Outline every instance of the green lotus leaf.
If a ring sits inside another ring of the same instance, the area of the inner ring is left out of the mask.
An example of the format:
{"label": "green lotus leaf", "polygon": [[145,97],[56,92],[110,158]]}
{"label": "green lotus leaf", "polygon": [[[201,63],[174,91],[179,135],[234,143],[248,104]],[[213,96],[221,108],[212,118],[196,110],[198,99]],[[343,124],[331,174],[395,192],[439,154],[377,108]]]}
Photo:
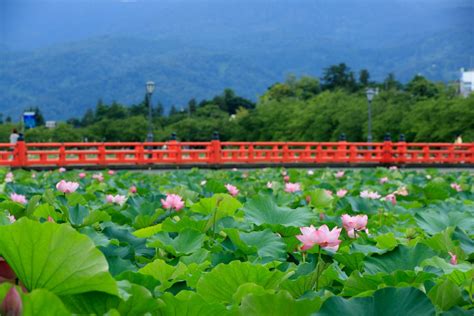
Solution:
{"label": "green lotus leaf", "polygon": [[159,232],[148,240],[147,247],[159,248],[163,248],[168,252],[174,255],[184,255],[192,253],[196,251],[201,248],[203,243],[207,237],[202,233],[196,230],[192,229],[185,229],[178,233],[176,237],[172,238],[168,232]]}
{"label": "green lotus leaf", "polygon": [[435,252],[425,245],[421,244],[417,244],[416,246],[411,248],[406,246],[401,245],[391,251],[384,254],[367,257],[364,261],[364,268],[367,273],[372,274],[380,272],[390,273],[397,270],[411,270],[420,265],[423,261],[436,255]]}
{"label": "green lotus leaf", "polygon": [[342,315],[349,316],[377,316],[381,315],[388,316],[413,315],[420,316],[431,316],[435,315],[435,309],[433,305],[426,295],[421,291],[413,287],[399,288],[392,288],[388,287],[375,291],[373,296],[357,298],[347,299],[337,296],[331,297],[325,301],[319,312],[314,314],[318,316],[338,316]]}
{"label": "green lotus leaf", "polygon": [[160,306],[160,315],[165,316],[180,316],[184,315],[203,316],[217,316],[215,315],[224,316],[231,315],[231,312],[227,310],[223,305],[216,303],[211,303],[207,302],[199,295],[194,292],[182,291],[176,296],[174,296],[170,293],[165,293],[160,299],[162,303]]}
{"label": "green lotus leaf", "polygon": [[417,224],[424,230],[428,233],[433,235],[444,230],[448,227],[455,227],[457,226],[468,232],[474,231],[474,218],[472,214],[465,212],[452,211],[448,212],[429,210],[431,211],[424,210],[418,212],[415,217]]}
{"label": "green lotus leaf", "polygon": [[28,290],[44,288],[57,295],[64,295],[82,293],[95,290],[113,294],[117,294],[117,285],[108,271],[108,265],[103,255],[88,237],[77,232],[69,226],[46,222],[42,224],[23,218],[12,225],[0,227],[0,251],[2,255]]}
{"label": "green lotus leaf", "polygon": [[247,262],[234,261],[228,264],[220,264],[209,272],[203,275],[197,284],[197,293],[203,297],[207,302],[220,302],[226,304],[231,303],[234,295],[242,284],[249,283],[254,283],[266,289],[276,289],[279,284],[291,275],[291,273],[286,273],[276,270],[271,271],[263,266],[259,265],[255,265]]}
{"label": "green lotus leaf", "polygon": [[61,300],[54,294],[45,289],[37,289],[26,295],[22,296],[23,306],[23,316],[49,315],[54,316],[67,316],[71,314],[66,308]]}
{"label": "green lotus leaf", "polygon": [[286,258],[286,245],[282,238],[277,235],[268,229],[263,231],[248,232],[250,233],[240,232],[235,229],[228,229],[226,232],[234,244],[247,255],[253,254],[257,253],[258,257],[267,261],[280,260],[284,261]]}
{"label": "green lotus leaf", "polygon": [[308,208],[304,207],[293,209],[286,207],[281,207],[277,205],[273,197],[260,195],[248,200],[244,207],[245,217],[248,221],[257,225],[276,225],[300,227],[303,226],[308,226],[316,217]]}
{"label": "green lotus leaf", "polygon": [[286,291],[281,291],[275,294],[269,293],[262,294],[258,293],[246,295],[243,299],[239,310],[241,315],[255,316],[264,315],[280,316],[297,315],[302,316],[309,315],[317,310],[321,307],[322,301],[320,297],[315,297],[311,299],[302,299],[296,300]]}

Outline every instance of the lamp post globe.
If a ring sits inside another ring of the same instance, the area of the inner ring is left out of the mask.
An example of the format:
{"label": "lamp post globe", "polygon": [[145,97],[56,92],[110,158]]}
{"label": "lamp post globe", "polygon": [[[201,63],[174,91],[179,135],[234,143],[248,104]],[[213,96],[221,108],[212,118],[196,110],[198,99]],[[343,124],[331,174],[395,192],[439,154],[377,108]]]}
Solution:
{"label": "lamp post globe", "polygon": [[148,142],[152,142],[154,138],[153,132],[152,117],[152,108],[151,101],[152,93],[154,92],[155,88],[155,84],[153,81],[150,81],[146,82],[146,87],[148,111],[148,131],[146,141]]}

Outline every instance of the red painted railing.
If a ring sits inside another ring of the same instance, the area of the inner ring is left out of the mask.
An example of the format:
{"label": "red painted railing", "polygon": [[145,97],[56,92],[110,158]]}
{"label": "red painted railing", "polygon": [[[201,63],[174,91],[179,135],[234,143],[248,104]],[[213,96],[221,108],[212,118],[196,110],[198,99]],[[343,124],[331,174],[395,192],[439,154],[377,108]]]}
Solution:
{"label": "red painted railing", "polygon": [[129,142],[113,143],[27,143],[20,141],[14,146],[7,144],[0,144],[0,166],[23,167],[62,166],[114,166],[137,165],[214,165],[237,164],[402,164],[474,164],[474,143],[459,144],[443,143],[411,143],[386,141],[382,143],[353,143],[344,141],[336,142],[221,142],[217,139],[209,142],[179,142],[175,141],[144,143]]}

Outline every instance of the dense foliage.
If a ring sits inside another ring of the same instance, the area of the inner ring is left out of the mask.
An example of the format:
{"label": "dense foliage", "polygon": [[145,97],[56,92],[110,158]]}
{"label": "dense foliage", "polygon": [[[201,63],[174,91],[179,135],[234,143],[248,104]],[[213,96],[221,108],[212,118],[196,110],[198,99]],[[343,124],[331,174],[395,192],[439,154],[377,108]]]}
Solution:
{"label": "dense foliage", "polygon": [[[407,171],[380,168],[360,171],[306,170],[205,171],[197,170],[152,173],[59,171],[33,172],[0,170],[0,301],[1,313],[24,311],[24,315],[55,314],[140,315],[225,315],[473,315],[474,243],[474,182],[471,172]],[[333,230],[325,234],[326,225]]]}
{"label": "dense foliage", "polygon": [[[251,101],[237,95],[229,89],[209,100],[198,101],[192,98],[186,106],[174,107],[165,115],[163,106],[159,103],[153,107],[153,121],[155,140],[165,141],[174,131],[180,140],[193,141],[208,141],[214,131],[219,131],[223,140],[252,141],[337,141],[342,133],[351,141],[364,141],[367,137],[368,106],[365,91],[367,86],[378,87],[379,93],[372,102],[373,136],[376,141],[382,141],[386,133],[391,133],[393,140],[397,140],[403,133],[407,141],[452,142],[460,134],[465,141],[474,141],[474,96],[463,98],[457,95],[455,87],[432,82],[418,75],[405,85],[397,81],[392,73],[382,82],[370,81],[370,73],[365,69],[356,74],[344,64],[328,66],[319,82],[318,78],[289,76],[285,82],[273,84],[262,96],[256,104]],[[115,102],[109,105],[99,101],[95,110],[87,110],[82,118],[73,118],[51,130],[42,126],[26,131],[26,140],[32,142],[61,141],[143,141],[147,132],[148,102],[144,101],[128,107]],[[6,140],[13,124],[2,124],[0,128],[0,138]]]}

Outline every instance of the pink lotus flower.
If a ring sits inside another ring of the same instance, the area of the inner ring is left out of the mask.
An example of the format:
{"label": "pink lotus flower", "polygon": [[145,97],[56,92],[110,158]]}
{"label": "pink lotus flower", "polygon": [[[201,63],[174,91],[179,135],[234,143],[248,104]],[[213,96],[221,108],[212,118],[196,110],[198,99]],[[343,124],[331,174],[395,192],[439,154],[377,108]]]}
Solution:
{"label": "pink lotus flower", "polygon": [[389,170],[394,171],[398,170],[398,167],[396,166],[391,166],[390,165]]}
{"label": "pink lotus flower", "polygon": [[226,184],[225,186],[228,191],[230,195],[235,196],[239,193],[239,190],[234,186],[230,184]]}
{"label": "pink lotus flower", "polygon": [[104,179],[103,175],[101,174],[103,173],[97,173],[93,175],[92,178],[99,181],[100,182],[102,182]]}
{"label": "pink lotus flower", "polygon": [[59,173],[62,173],[66,171],[67,170],[63,167],[60,167],[58,170]]}
{"label": "pink lotus flower", "polygon": [[79,178],[83,179],[84,178],[86,177],[86,173],[84,172],[82,172],[78,174]]}
{"label": "pink lotus flower", "polygon": [[284,191],[290,193],[294,193],[300,191],[301,191],[301,185],[298,183],[290,183],[290,182],[285,184],[285,188]]}
{"label": "pink lotus flower", "polygon": [[402,187],[398,188],[398,190],[394,192],[394,194],[403,196],[407,196],[408,194],[407,188],[405,187]]}
{"label": "pink lotus flower", "polygon": [[14,178],[14,176],[12,172],[8,172],[5,177],[5,180],[3,180],[7,183],[13,182]]}
{"label": "pink lotus flower", "polygon": [[333,192],[329,190],[326,189],[324,190],[326,194],[332,197],[333,196]]}
{"label": "pink lotus flower", "polygon": [[345,196],[347,194],[348,190],[342,189],[341,189],[337,191],[336,195],[341,198]]}
{"label": "pink lotus flower", "polygon": [[113,170],[108,170],[108,174],[110,175],[114,175],[115,173],[115,171]]}
{"label": "pink lotus flower", "polygon": [[133,194],[137,193],[137,187],[133,185],[129,188],[129,192]]}
{"label": "pink lotus flower", "polygon": [[389,181],[388,177],[384,177],[380,179],[379,182],[381,184],[383,184]]}
{"label": "pink lotus flower", "polygon": [[53,222],[54,223],[55,222],[53,218],[50,216],[48,216],[47,221],[49,222]]}
{"label": "pink lotus flower", "polygon": [[342,220],[343,226],[347,232],[349,237],[354,239],[356,235],[355,232],[363,230],[366,230],[366,226],[368,221],[368,219],[367,215],[361,215],[351,216],[347,214],[342,215]]}
{"label": "pink lotus flower", "polygon": [[396,205],[397,201],[396,200],[396,195],[394,194],[387,194],[389,195],[385,196],[385,201],[387,201],[391,203],[393,204],[391,205]]}
{"label": "pink lotus flower", "polygon": [[161,202],[164,208],[167,209],[173,209],[177,211],[178,211],[183,208],[185,203],[184,202],[180,196],[176,194],[168,194],[165,200],[161,198]]}
{"label": "pink lotus flower", "polygon": [[270,189],[274,188],[273,187],[273,183],[271,182],[267,182],[266,187]]}
{"label": "pink lotus flower", "polygon": [[14,223],[16,220],[15,216],[10,214],[8,214],[7,217],[9,219],[10,223]]}
{"label": "pink lotus flower", "polygon": [[341,171],[336,172],[335,175],[336,178],[340,178],[344,177],[345,173],[345,172],[341,170]]}
{"label": "pink lotus flower", "polygon": [[283,170],[282,172],[281,170],[281,175],[283,176],[287,176],[287,171]]}
{"label": "pink lotus flower", "polygon": [[455,183],[451,183],[451,188],[458,192],[461,192],[462,190],[461,186],[459,184]]}
{"label": "pink lotus flower", "polygon": [[288,183],[290,181],[290,177],[286,175],[286,176],[283,177],[284,182]]}
{"label": "pink lotus flower", "polygon": [[0,314],[5,315],[14,316],[18,316],[22,315],[23,307],[21,298],[16,288],[16,286],[12,286],[6,295],[1,305],[0,306]]}
{"label": "pink lotus flower", "polygon": [[340,235],[340,233],[342,229],[340,228],[335,227],[330,231],[327,225],[322,225],[315,233],[316,236],[315,241],[320,247],[333,251],[337,251],[341,242],[342,241],[338,239]]}
{"label": "pink lotus flower", "polygon": [[378,193],[373,191],[363,190],[365,191],[360,192],[360,197],[364,198],[373,199],[378,199],[382,196]]}
{"label": "pink lotus flower", "polygon": [[302,233],[302,235],[298,235],[295,237],[303,243],[302,250],[306,250],[312,248],[316,243],[322,248],[327,249],[333,251],[337,251],[341,242],[342,241],[338,239],[340,235],[341,229],[336,227],[330,232],[327,225],[322,225],[317,231],[312,225],[309,227],[301,227],[300,230]]}
{"label": "pink lotus flower", "polygon": [[118,195],[107,195],[106,197],[106,201],[109,203],[116,204],[122,206],[126,201],[126,196],[117,194]]}
{"label": "pink lotus flower", "polygon": [[457,255],[451,252],[448,252],[451,258],[450,259],[450,263],[453,265],[457,265],[458,263],[457,259]]}
{"label": "pink lotus flower", "polygon": [[27,200],[25,196],[25,195],[18,194],[14,193],[11,193],[10,196],[11,200],[18,203],[23,204],[27,204]]}
{"label": "pink lotus flower", "polygon": [[314,175],[314,171],[313,170],[309,170],[308,169],[307,174],[310,176]]}
{"label": "pink lotus flower", "polygon": [[303,235],[297,235],[296,238],[304,244],[301,248],[303,251],[311,248],[316,244],[316,240],[315,236],[316,230],[312,224],[310,227],[301,227],[300,230],[302,234]]}
{"label": "pink lotus flower", "polygon": [[79,187],[79,183],[75,182],[65,181],[66,180],[61,180],[56,186],[57,190],[58,190],[64,193],[72,193],[76,191]]}

